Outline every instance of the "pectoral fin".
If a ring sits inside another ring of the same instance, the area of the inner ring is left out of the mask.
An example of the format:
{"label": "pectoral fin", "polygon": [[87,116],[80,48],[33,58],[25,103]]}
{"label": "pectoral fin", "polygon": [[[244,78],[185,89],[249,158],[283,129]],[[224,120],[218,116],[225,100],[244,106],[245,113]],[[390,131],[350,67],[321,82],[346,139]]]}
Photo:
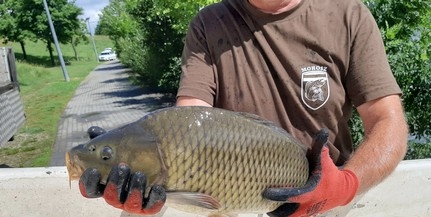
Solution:
{"label": "pectoral fin", "polygon": [[167,197],[172,203],[188,205],[196,206],[204,208],[209,209],[215,210],[220,208],[221,206],[217,199],[216,199],[209,195],[195,192],[167,192]]}

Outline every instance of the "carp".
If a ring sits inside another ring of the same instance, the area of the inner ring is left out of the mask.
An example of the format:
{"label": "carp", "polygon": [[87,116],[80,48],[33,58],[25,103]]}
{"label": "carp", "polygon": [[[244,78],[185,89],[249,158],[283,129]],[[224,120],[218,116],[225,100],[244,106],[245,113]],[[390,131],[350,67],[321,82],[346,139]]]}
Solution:
{"label": "carp", "polygon": [[[153,111],[137,121],[107,132],[94,138],[85,144],[74,147],[66,153],[66,163],[70,181],[78,179],[86,168],[97,168],[102,175],[102,184],[106,183],[108,174],[113,166],[121,162],[129,165],[132,171],[142,171],[147,177],[147,186],[158,184],[164,186],[167,192],[167,206],[188,212],[210,216],[235,215],[241,213],[267,213],[284,203],[267,200],[262,197],[262,192],[269,187],[303,187],[309,176],[309,163],[306,156],[307,148],[283,129],[268,121],[264,120],[256,115],[209,107],[189,106],[191,107],[171,107]],[[193,201],[203,199],[206,201]]]}

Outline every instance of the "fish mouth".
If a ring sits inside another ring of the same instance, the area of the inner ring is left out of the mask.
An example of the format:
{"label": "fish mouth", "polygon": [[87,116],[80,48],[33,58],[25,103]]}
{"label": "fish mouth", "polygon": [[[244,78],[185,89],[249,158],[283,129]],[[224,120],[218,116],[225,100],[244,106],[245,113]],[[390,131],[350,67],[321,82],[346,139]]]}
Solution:
{"label": "fish mouth", "polygon": [[78,180],[84,171],[84,168],[76,162],[79,162],[78,156],[74,155],[71,158],[71,154],[68,152],[66,152],[65,157],[66,167],[68,172],[69,178],[69,185],[71,188],[71,181],[76,180]]}

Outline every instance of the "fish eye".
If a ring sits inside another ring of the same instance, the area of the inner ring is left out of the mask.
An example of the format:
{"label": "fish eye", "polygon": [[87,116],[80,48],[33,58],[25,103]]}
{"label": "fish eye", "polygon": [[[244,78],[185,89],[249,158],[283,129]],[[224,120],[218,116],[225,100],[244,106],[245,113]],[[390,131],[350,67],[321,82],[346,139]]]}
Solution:
{"label": "fish eye", "polygon": [[91,145],[88,147],[88,151],[93,152],[96,150],[96,149],[95,145]]}
{"label": "fish eye", "polygon": [[110,147],[106,146],[102,149],[101,156],[102,160],[108,160],[112,157],[113,153],[112,149]]}

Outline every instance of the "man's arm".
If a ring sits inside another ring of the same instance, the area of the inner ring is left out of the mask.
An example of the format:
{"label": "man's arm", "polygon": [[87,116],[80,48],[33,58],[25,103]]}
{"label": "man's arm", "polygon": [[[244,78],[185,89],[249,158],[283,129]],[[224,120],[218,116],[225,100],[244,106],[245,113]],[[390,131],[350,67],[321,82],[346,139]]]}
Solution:
{"label": "man's arm", "polygon": [[317,160],[313,167],[313,171],[305,185],[299,188],[271,188],[267,189],[263,192],[263,196],[268,199],[278,201],[290,201],[268,214],[271,216],[312,216],[318,213],[323,213],[338,206],[342,206],[351,202],[355,195],[362,193],[379,183],[392,172],[405,155],[407,146],[407,139],[408,131],[399,95],[392,95],[368,102],[358,107],[358,111],[363,121],[365,130],[365,139],[344,168],[339,168],[335,165],[330,157],[328,147],[320,145],[313,148],[320,148],[321,152],[320,157],[313,156]]}
{"label": "man's arm", "polygon": [[202,106],[213,107],[210,104],[204,101],[193,97],[183,96],[179,96],[176,101],[176,106]]}
{"label": "man's arm", "polygon": [[363,193],[379,183],[393,171],[405,155],[407,148],[408,127],[405,118],[401,101],[399,95],[392,95],[381,98],[362,104],[357,108],[363,122],[365,133],[365,139],[349,161],[347,163],[344,168],[352,171],[357,175],[360,184],[358,193]]}

